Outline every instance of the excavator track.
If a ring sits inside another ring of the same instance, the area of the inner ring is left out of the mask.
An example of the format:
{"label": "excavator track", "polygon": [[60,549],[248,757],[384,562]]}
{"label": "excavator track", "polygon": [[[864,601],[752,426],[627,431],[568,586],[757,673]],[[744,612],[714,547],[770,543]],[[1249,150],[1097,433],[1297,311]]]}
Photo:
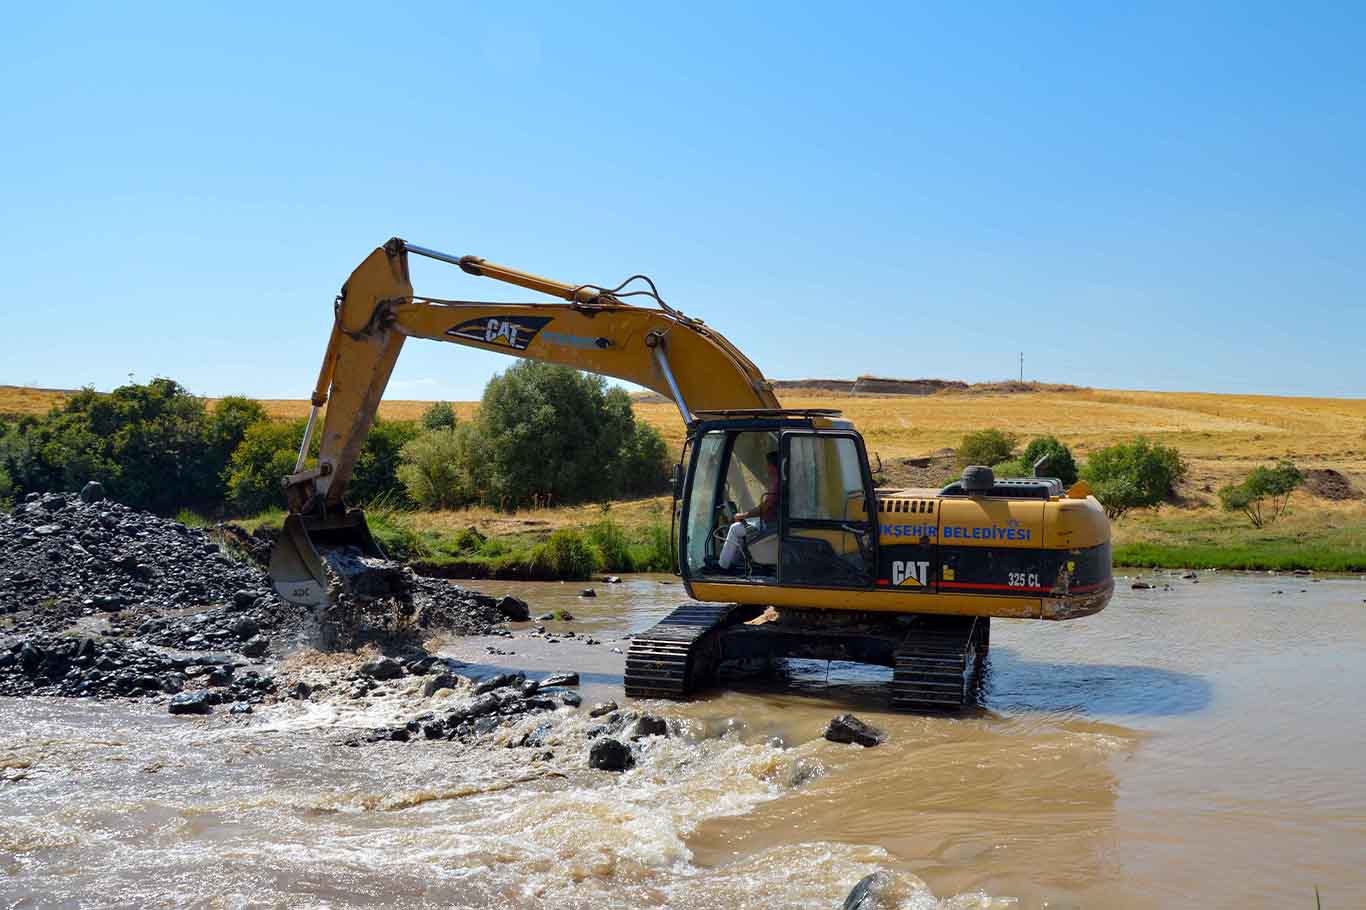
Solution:
{"label": "excavator track", "polygon": [[626,656],[625,695],[634,698],[683,699],[714,681],[719,660],[719,633],[737,607],[733,604],[690,603],[679,607],[654,626],[634,637]]}
{"label": "excavator track", "polygon": [[898,646],[894,654],[894,671],[892,685],[892,706],[898,710],[916,710],[929,709],[958,710],[970,703],[989,648],[989,619],[980,617],[927,617],[921,618]]}

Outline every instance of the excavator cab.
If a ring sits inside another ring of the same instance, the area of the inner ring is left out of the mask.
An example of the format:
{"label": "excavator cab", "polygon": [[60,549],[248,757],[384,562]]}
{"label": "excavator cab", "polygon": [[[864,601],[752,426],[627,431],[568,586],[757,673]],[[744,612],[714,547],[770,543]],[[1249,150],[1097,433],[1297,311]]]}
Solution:
{"label": "excavator cab", "polygon": [[[680,566],[685,581],[716,581],[734,584],[868,588],[874,585],[876,536],[871,520],[874,491],[864,444],[852,425],[828,411],[775,411],[701,413],[690,435],[691,456],[685,480]],[[737,514],[756,515],[748,519],[738,559],[726,566],[722,557],[728,535]],[[775,456],[779,465],[776,490],[771,484],[767,464]]]}

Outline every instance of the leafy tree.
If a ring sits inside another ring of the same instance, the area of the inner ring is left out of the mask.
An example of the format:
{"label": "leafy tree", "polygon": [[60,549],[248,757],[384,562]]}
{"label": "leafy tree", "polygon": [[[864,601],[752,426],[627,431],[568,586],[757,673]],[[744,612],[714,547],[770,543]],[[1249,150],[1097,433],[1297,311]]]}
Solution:
{"label": "leafy tree", "polygon": [[15,490],[15,486],[8,472],[2,467],[0,467],[0,506],[8,506],[12,501]]}
{"label": "leafy tree", "polygon": [[382,498],[405,499],[406,493],[397,473],[402,448],[419,434],[417,424],[409,421],[383,421],[376,418],[365,440],[346,493],[347,501],[362,505]]}
{"label": "leafy tree", "polygon": [[620,387],[607,388],[604,378],[563,366],[525,360],[493,378],[485,389],[478,421],[486,442],[489,473],[488,499],[501,507],[511,507],[542,496],[565,502],[607,498],[620,486],[616,476],[622,450],[635,431],[629,396]]}
{"label": "leafy tree", "polygon": [[397,475],[411,501],[426,509],[447,509],[477,501],[486,483],[483,470],[483,440],[474,424],[462,424],[451,427],[427,430],[405,444],[401,451]]}
{"label": "leafy tree", "polygon": [[957,451],[957,462],[960,467],[966,467],[970,465],[996,465],[1009,460],[1018,440],[1014,435],[995,429],[987,429],[969,433],[964,436]]}
{"label": "leafy tree", "polygon": [[1240,511],[1247,515],[1254,527],[1261,528],[1279,518],[1285,511],[1291,493],[1303,483],[1304,476],[1292,462],[1282,461],[1274,467],[1256,467],[1242,483],[1228,485],[1221,489],[1218,494],[1224,509],[1231,512]]}
{"label": "leafy tree", "polygon": [[1133,442],[1115,445],[1100,450],[1091,455],[1082,471],[1082,477],[1087,480],[1097,498],[1104,506],[1109,517],[1115,519],[1131,509],[1156,506],[1173,493],[1175,484],[1185,476],[1186,466],[1177,449],[1153,444],[1146,437],[1139,437]]}
{"label": "leafy tree", "polygon": [[618,494],[649,495],[669,489],[669,469],[670,455],[667,444],[657,429],[643,422],[635,422],[634,431],[623,448],[617,473],[618,481]]}
{"label": "leafy tree", "polygon": [[[224,477],[228,498],[236,511],[247,514],[285,506],[281,479],[293,471],[305,428],[304,420],[282,421],[257,421],[247,428],[241,442],[232,454]],[[315,435],[311,455],[316,457],[318,443]]]}
{"label": "leafy tree", "polygon": [[215,473],[220,475],[227,466],[233,453],[244,438],[247,429],[254,424],[269,419],[264,407],[255,400],[240,396],[229,396],[219,400],[209,415],[205,432],[205,440],[211,469],[216,468]]}
{"label": "leafy tree", "polygon": [[457,417],[451,404],[444,401],[436,401],[424,413],[421,419],[422,428],[429,430],[453,428],[457,422]]}

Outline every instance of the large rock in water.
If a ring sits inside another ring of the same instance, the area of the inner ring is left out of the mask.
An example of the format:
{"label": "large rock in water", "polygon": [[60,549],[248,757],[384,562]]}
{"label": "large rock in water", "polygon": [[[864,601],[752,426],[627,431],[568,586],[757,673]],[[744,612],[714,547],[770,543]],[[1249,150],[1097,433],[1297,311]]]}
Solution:
{"label": "large rock in water", "polygon": [[89,504],[102,501],[106,495],[104,487],[97,481],[88,481],[82,488],[79,495],[82,502]]}
{"label": "large rock in water", "polygon": [[173,715],[185,715],[189,714],[204,715],[211,713],[212,709],[213,699],[209,692],[201,691],[183,693],[172,698],[168,706],[169,713]]}
{"label": "large rock in water", "polygon": [[590,749],[589,764],[591,768],[610,771],[625,771],[634,765],[634,760],[629,748],[618,740],[607,738],[596,740]]}
{"label": "large rock in water", "polygon": [[519,598],[508,595],[495,602],[495,608],[510,621],[518,622],[530,620],[530,613],[529,606]]}
{"label": "large rock in water", "polygon": [[885,738],[883,731],[864,722],[851,714],[844,714],[836,717],[831,720],[824,734],[827,740],[839,743],[856,743],[865,747],[878,746]]}
{"label": "large rock in water", "polygon": [[361,674],[377,680],[391,680],[403,676],[404,672],[402,665],[391,658],[386,657],[363,664],[360,669]]}
{"label": "large rock in water", "polygon": [[868,875],[858,882],[847,896],[842,906],[842,910],[888,910],[897,905],[892,902],[891,890],[894,884],[893,876],[884,871],[878,871]]}

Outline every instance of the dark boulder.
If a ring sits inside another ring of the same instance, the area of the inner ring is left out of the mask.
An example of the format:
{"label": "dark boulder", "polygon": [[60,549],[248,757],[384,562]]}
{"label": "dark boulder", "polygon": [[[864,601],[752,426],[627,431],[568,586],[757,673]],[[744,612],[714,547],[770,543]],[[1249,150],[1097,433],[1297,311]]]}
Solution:
{"label": "dark boulder", "polygon": [[102,484],[97,481],[89,481],[82,488],[79,495],[82,502],[89,504],[101,501],[105,499],[106,493]]}
{"label": "dark boulder", "polygon": [[250,658],[259,658],[265,656],[268,651],[269,644],[266,638],[258,635],[248,641],[239,649],[242,654]]}
{"label": "dark boulder", "polygon": [[518,622],[530,620],[530,610],[526,602],[510,595],[506,595],[496,602],[495,607],[500,613],[510,621]]}
{"label": "dark boulder", "polygon": [[426,680],[423,687],[423,697],[430,697],[441,689],[454,689],[458,687],[461,677],[451,673],[440,673]]}
{"label": "dark boulder", "polygon": [[595,590],[591,588],[588,588],[581,591],[579,596],[585,598],[592,598],[597,596]]}
{"label": "dark boulder", "polygon": [[856,743],[865,747],[877,746],[885,740],[885,734],[881,730],[868,724],[851,714],[844,714],[836,717],[831,720],[824,734],[824,738],[830,741],[840,743]]}
{"label": "dark boulder", "polygon": [[184,692],[173,697],[168,706],[169,713],[173,715],[206,715],[211,713],[213,704],[216,700],[207,691]]}
{"label": "dark boulder", "polygon": [[627,770],[634,765],[634,759],[629,748],[624,744],[617,740],[609,738],[603,738],[595,741],[590,749],[589,758],[589,766],[594,769],[618,772]]}
{"label": "dark boulder", "polygon": [[613,701],[600,703],[593,706],[589,713],[589,717],[597,718],[611,713],[617,711],[619,706]]}
{"label": "dark boulder", "polygon": [[652,736],[668,736],[668,723],[662,718],[650,715],[642,715],[636,721],[630,735],[631,740],[637,740]]}
{"label": "dark boulder", "polygon": [[551,673],[537,684],[542,688],[561,686],[578,686],[580,681],[579,674],[571,671]]}
{"label": "dark boulder", "polygon": [[881,870],[870,874],[858,882],[847,896],[842,906],[842,910],[886,910],[899,905],[892,893],[895,879],[888,873]]}
{"label": "dark boulder", "polygon": [[386,657],[363,664],[360,669],[361,675],[377,680],[391,680],[396,679],[404,675],[403,666],[391,658]]}
{"label": "dark boulder", "polygon": [[518,688],[526,681],[525,674],[520,673],[499,673],[479,681],[474,688],[475,694],[484,694],[500,688],[509,687]]}

